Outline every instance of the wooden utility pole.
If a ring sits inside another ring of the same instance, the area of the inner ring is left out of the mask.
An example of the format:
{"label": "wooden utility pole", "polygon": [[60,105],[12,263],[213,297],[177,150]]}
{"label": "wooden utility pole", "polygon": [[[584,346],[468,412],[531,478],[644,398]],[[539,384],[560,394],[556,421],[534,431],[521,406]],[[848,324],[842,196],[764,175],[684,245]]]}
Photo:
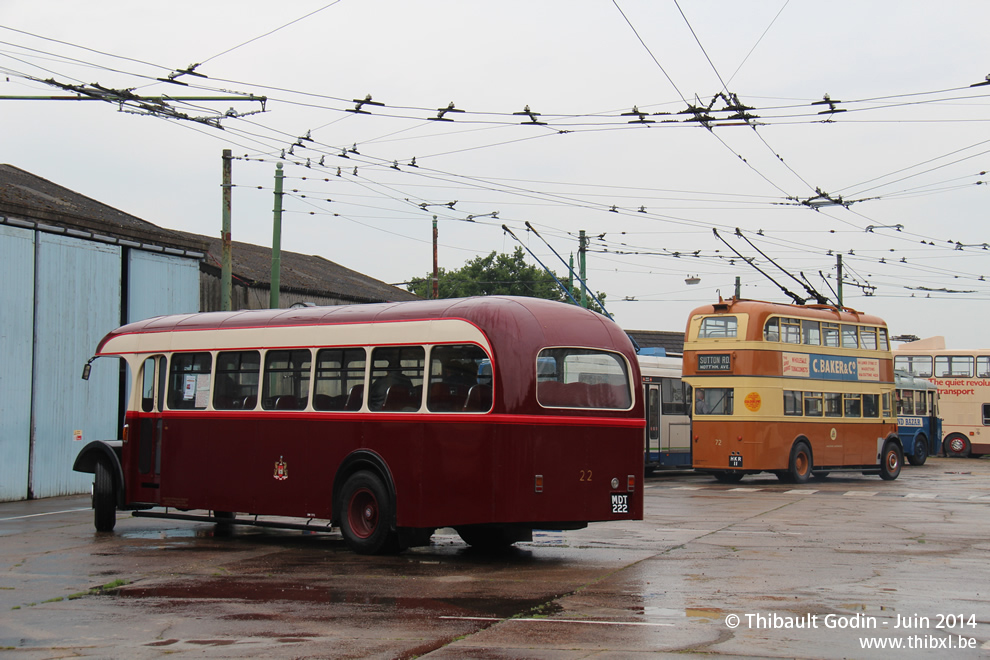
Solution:
{"label": "wooden utility pole", "polygon": [[221,300],[221,310],[226,311],[232,311],[231,295],[232,291],[231,227],[232,152],[229,148],[222,151],[222,230],[221,234],[222,244]]}

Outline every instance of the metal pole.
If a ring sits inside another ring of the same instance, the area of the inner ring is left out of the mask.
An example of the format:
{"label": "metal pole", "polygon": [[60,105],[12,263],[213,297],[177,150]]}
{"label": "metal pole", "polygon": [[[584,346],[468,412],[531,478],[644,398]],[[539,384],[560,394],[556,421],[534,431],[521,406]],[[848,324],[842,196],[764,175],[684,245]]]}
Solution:
{"label": "metal pole", "polygon": [[837,253],[837,300],[839,308],[843,306],[843,278],[842,259],[842,255]]}
{"label": "metal pole", "polygon": [[222,151],[222,230],[221,234],[222,244],[221,300],[221,309],[229,312],[232,308],[231,296],[232,288],[231,232],[231,199],[232,177],[232,154],[230,148]]}
{"label": "metal pole", "polygon": [[270,299],[269,308],[274,309],[279,308],[280,288],[280,253],[283,187],[283,165],[280,161],[276,166],[274,200],[273,234],[272,253]]}
{"label": "metal pole", "polygon": [[574,281],[574,256],[572,252],[569,256],[569,269],[568,284],[569,290],[573,291]]}
{"label": "metal pole", "polygon": [[[580,230],[579,235],[579,276],[582,282],[587,283],[586,264],[586,237],[585,230]],[[587,309],[589,305],[588,304],[587,290],[586,285],[582,287],[580,294],[580,300],[581,306]]]}
{"label": "metal pole", "polygon": [[433,261],[432,295],[433,299],[439,299],[438,257],[438,233],[437,216],[434,214],[432,222]]}

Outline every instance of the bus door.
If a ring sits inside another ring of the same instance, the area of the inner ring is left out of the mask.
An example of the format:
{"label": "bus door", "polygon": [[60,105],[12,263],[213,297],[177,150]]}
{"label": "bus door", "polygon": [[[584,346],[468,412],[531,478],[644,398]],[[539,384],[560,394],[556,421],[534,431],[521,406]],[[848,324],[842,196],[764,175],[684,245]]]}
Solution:
{"label": "bus door", "polygon": [[939,416],[938,405],[938,398],[936,389],[927,391],[928,404],[929,455],[936,455],[940,452],[942,444],[942,421]]}
{"label": "bus door", "polygon": [[644,382],[646,419],[645,458],[647,463],[654,464],[659,460],[659,453],[661,449],[661,395],[659,382]]}
{"label": "bus door", "polygon": [[141,387],[141,411],[136,420],[137,429],[132,421],[130,432],[131,442],[137,445],[131,448],[132,456],[125,469],[130,471],[127,481],[128,489],[128,500],[133,502],[160,503],[162,449],[161,445],[163,428],[162,412],[164,405],[166,378],[166,358],[162,355],[147,357],[142,366]]}

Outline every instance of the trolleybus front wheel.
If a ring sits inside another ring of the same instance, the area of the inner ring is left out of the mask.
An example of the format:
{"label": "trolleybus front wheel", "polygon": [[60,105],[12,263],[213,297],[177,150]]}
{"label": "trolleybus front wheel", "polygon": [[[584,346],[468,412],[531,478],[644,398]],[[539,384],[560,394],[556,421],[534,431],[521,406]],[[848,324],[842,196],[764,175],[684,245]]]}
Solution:
{"label": "trolleybus front wheel", "polygon": [[397,535],[391,528],[391,521],[394,515],[392,502],[386,487],[376,475],[367,471],[359,471],[349,477],[345,482],[340,492],[340,502],[337,516],[342,534],[348,546],[354,551],[360,554],[389,554],[399,551]]}
{"label": "trolleybus front wheel", "polygon": [[883,480],[893,480],[897,478],[901,470],[903,459],[903,455],[901,450],[897,443],[889,441],[884,445],[881,457],[880,475]]}
{"label": "trolleybus front wheel", "polygon": [[94,515],[94,525],[97,531],[104,532],[110,532],[114,530],[116,519],[116,503],[114,475],[110,468],[105,460],[101,459],[96,461],[94,472],[93,501]]}
{"label": "trolleybus front wheel", "polygon": [[915,439],[914,450],[912,455],[907,456],[908,461],[913,465],[918,466],[922,465],[926,462],[928,455],[928,443],[925,436],[919,434]]}

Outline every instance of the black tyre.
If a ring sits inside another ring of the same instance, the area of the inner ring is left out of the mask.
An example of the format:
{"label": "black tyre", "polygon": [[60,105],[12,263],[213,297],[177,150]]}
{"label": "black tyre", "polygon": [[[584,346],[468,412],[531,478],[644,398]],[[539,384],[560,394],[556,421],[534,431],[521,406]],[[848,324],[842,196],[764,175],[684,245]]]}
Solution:
{"label": "black tyre", "polygon": [[907,456],[908,461],[913,465],[918,466],[922,465],[926,462],[928,455],[928,442],[926,436],[918,434],[915,439],[914,450],[912,455]]}
{"label": "black tyre", "polygon": [[711,473],[718,482],[727,484],[738,483],[743,478],[744,474],[740,471],[720,471]]}
{"label": "black tyre", "polygon": [[884,446],[881,456],[880,477],[884,480],[894,480],[899,476],[903,463],[903,456],[902,451],[898,444],[894,442],[888,441]]}
{"label": "black tyre", "polygon": [[340,498],[337,508],[337,519],[346,542],[353,551],[362,554],[390,554],[399,551],[398,536],[392,528],[394,517],[394,507],[387,489],[379,477],[369,471],[361,471],[349,476],[340,492]]}
{"label": "black tyre", "polygon": [[97,531],[104,532],[110,532],[114,530],[116,519],[116,486],[113,472],[106,460],[100,459],[95,466],[93,498],[94,518],[94,525]]}
{"label": "black tyre", "polygon": [[969,457],[971,453],[971,445],[969,439],[965,436],[957,433],[953,433],[946,437],[943,442],[943,449],[946,456],[962,458]]}
{"label": "black tyre", "polygon": [[788,469],[786,473],[787,481],[794,483],[807,483],[813,472],[813,460],[811,450],[807,443],[803,441],[798,441],[792,448],[789,460]]}

